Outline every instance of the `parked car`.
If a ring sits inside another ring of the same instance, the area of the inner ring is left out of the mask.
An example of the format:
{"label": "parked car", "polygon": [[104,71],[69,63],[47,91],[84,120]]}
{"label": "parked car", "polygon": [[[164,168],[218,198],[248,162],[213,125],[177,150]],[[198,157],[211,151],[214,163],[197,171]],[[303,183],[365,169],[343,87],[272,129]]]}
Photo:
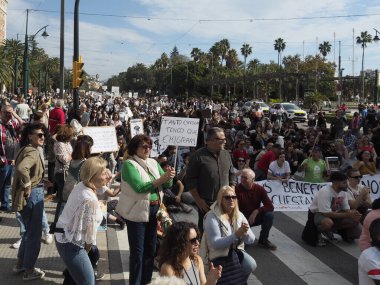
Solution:
{"label": "parked car", "polygon": [[305,122],[307,119],[307,112],[303,110],[298,106],[292,103],[276,103],[272,105],[274,106],[272,107],[277,108],[279,107],[282,110],[284,119],[291,119],[294,121],[298,121]]}
{"label": "parked car", "polygon": [[259,110],[261,110],[264,114],[265,116],[269,116],[269,107],[265,102],[252,100],[250,101],[248,101],[244,104],[242,110],[243,108],[244,113],[249,113],[254,107],[257,103],[259,106]]}

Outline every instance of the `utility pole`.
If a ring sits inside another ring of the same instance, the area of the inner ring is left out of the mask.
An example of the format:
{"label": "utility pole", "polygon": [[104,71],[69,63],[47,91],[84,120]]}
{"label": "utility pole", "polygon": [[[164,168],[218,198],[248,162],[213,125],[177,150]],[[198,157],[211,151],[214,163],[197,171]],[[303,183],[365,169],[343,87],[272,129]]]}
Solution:
{"label": "utility pole", "polygon": [[[78,62],[79,60],[79,4],[80,0],[75,0],[74,19],[74,49],[73,62]],[[75,111],[79,111],[79,86],[73,86],[73,106]]]}

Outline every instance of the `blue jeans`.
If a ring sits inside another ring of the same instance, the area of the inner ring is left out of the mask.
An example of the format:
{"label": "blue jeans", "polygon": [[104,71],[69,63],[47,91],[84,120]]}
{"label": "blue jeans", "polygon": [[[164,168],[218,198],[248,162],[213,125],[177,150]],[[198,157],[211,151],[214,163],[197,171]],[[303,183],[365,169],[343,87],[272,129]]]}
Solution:
{"label": "blue jeans", "polygon": [[59,254],[63,260],[71,276],[75,281],[76,284],[87,285],[95,285],[95,280],[94,271],[89,257],[87,251],[83,248],[76,245],[72,243],[60,243],[56,241],[56,246]]}
{"label": "blue jeans", "polygon": [[258,214],[257,216],[254,224],[250,225],[251,227],[261,225],[261,230],[260,234],[259,241],[263,241],[267,240],[269,236],[269,232],[273,224],[273,212],[266,212],[262,214]]}
{"label": "blue jeans", "polygon": [[21,212],[20,212],[22,220],[24,223],[25,229],[20,246],[17,257],[22,261],[22,267],[25,269],[33,269],[39,254],[41,245],[42,227],[42,223],[44,207],[44,190],[43,186],[39,187],[32,188],[30,197],[27,200],[27,204]]}
{"label": "blue jeans", "polygon": [[10,205],[9,198],[11,191],[11,178],[13,177],[14,173],[14,166],[12,165],[7,164],[2,167],[0,167],[0,190],[1,206],[1,210],[10,210]]}
{"label": "blue jeans", "polygon": [[[16,212],[16,219],[19,224],[20,228],[20,235],[21,239],[22,237],[25,232],[25,226],[23,221],[22,218],[21,214],[18,212]],[[42,231],[45,233],[49,233],[50,228],[48,222],[45,210],[43,210],[42,225]]]}
{"label": "blue jeans", "polygon": [[245,250],[241,251],[243,254],[243,259],[241,263],[241,268],[242,266],[243,273],[246,277],[247,281],[251,273],[253,273],[257,267],[257,264],[253,257],[249,255]]}
{"label": "blue jeans", "polygon": [[130,274],[129,285],[145,285],[151,282],[152,276],[154,259],[156,251],[157,239],[157,220],[156,216],[160,205],[150,206],[149,222],[134,222],[126,220],[130,252]]}

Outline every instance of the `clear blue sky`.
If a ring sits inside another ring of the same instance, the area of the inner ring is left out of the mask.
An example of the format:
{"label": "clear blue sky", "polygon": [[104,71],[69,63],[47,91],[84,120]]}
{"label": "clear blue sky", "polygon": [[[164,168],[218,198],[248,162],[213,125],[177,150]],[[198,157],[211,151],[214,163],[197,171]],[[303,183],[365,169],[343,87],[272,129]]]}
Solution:
{"label": "clear blue sky", "polygon": [[[277,53],[273,48],[274,39],[281,37],[286,41],[284,56],[298,54],[304,56],[316,53],[318,44],[328,40],[332,45],[332,52],[327,56],[327,60],[338,62],[338,41],[341,41],[341,51],[343,74],[359,74],[361,67],[361,47],[353,42],[353,36],[359,36],[361,31],[367,31],[375,36],[374,28],[380,31],[380,0],[357,1],[353,0],[271,0],[265,1],[249,0],[108,0],[80,0],[80,52],[85,63],[85,70],[92,75],[99,74],[102,81],[125,70],[136,63],[152,64],[164,52],[169,53],[176,44],[180,53],[189,56],[192,48],[197,47],[206,52],[214,43],[224,38],[229,40],[232,48],[236,49],[241,59],[240,49],[243,43],[249,43],[253,48],[253,52],[247,60],[256,58],[265,63],[277,59]],[[33,34],[44,25],[48,25],[49,38],[36,37],[40,46],[44,48],[50,56],[59,56],[60,0],[9,0],[8,9],[7,38],[16,38],[17,33],[22,39],[25,32],[26,9],[34,9],[29,14],[29,34]],[[66,0],[65,45],[65,66],[71,69],[73,52],[73,22],[74,0]],[[365,51],[365,68],[380,69],[380,43],[370,43]]]}

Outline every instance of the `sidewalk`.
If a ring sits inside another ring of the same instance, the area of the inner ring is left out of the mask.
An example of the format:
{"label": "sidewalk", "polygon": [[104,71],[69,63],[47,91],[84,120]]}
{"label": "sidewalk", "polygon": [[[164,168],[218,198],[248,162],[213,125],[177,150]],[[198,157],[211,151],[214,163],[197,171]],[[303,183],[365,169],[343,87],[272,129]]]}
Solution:
{"label": "sidewalk", "polygon": [[[0,284],[8,285],[35,284],[63,284],[63,278],[62,271],[64,270],[65,266],[56,249],[54,242],[52,244],[48,245],[41,241],[41,250],[35,267],[41,268],[47,275],[42,279],[31,281],[22,281],[22,274],[16,274],[11,271],[16,262],[18,250],[10,247],[10,246],[19,239],[19,227],[15,217],[15,213],[8,213],[0,212],[0,216],[2,220],[0,223],[0,273],[1,279]],[[110,282],[109,255],[114,256],[117,250],[109,251],[107,249],[107,232],[99,232],[97,236],[97,244],[100,251],[100,258],[98,268],[99,271],[105,273],[106,275],[102,280],[97,283],[107,285],[114,284],[125,284],[124,281],[121,283]],[[49,223],[51,223],[54,218],[56,203],[50,202],[45,202],[45,208]],[[109,228],[110,231],[114,230],[111,225]]]}

